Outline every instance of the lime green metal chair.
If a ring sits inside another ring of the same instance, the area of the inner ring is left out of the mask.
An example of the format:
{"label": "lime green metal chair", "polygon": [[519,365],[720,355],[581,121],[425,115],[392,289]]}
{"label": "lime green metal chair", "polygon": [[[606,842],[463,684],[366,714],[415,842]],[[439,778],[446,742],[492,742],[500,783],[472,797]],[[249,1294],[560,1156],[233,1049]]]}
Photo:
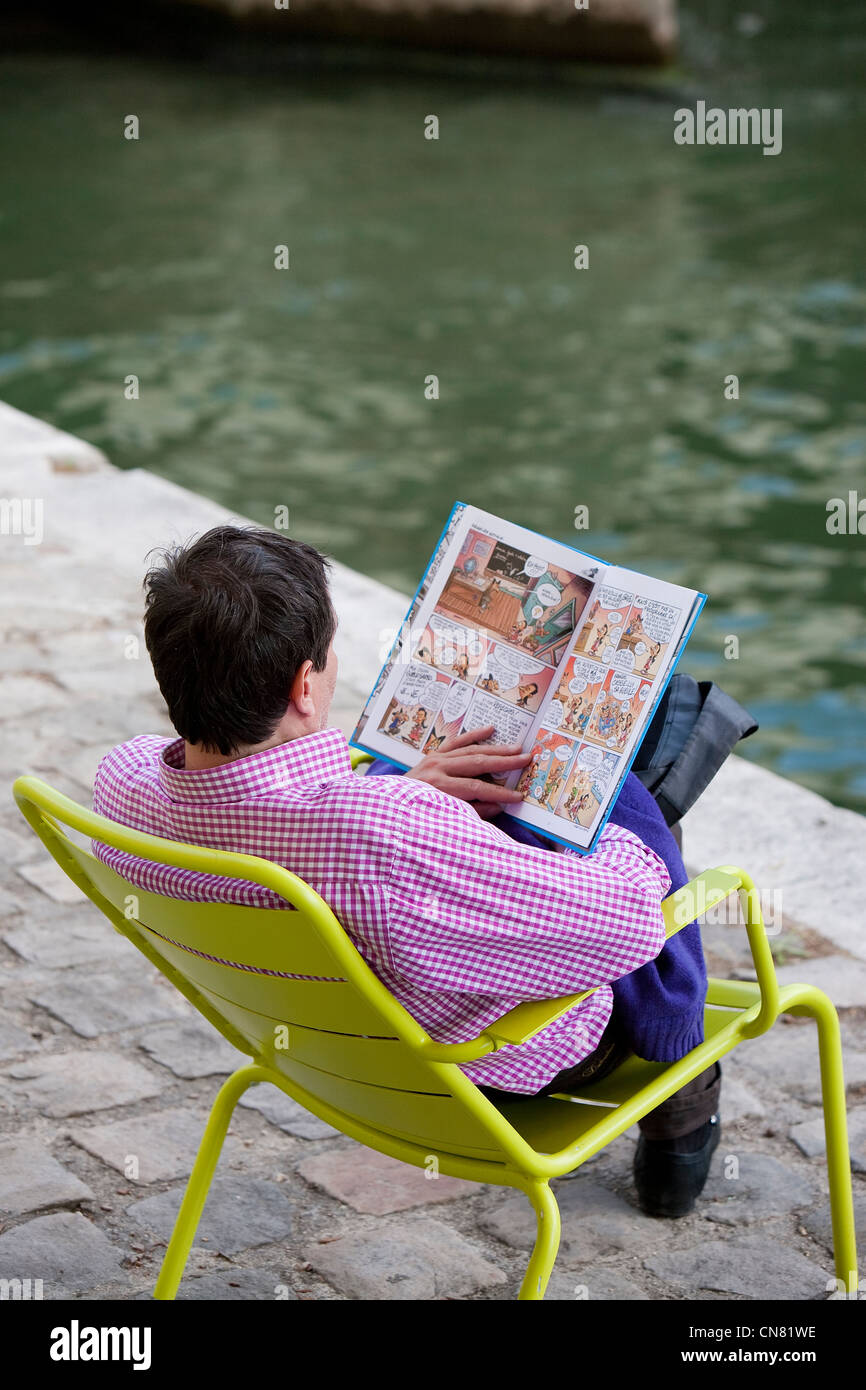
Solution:
{"label": "lime green metal chair", "polygon": [[[370,970],[325,902],[293,873],[264,859],[195,847],[130,830],[84,808],[34,778],[22,777],[13,785],[16,801],[33,829],[66,873],[112,922],[238,1050],[253,1059],[226,1079],[215,1099],[155,1289],[156,1299],[173,1299],[178,1288],[234,1108],[246,1087],[269,1081],[319,1118],[373,1149],[425,1169],[433,1156],[446,1175],[523,1190],[537,1214],[537,1236],[519,1299],[543,1299],[560,1240],[559,1209],[549,1181],[574,1170],[737,1044],[766,1032],[781,1013],[811,1015],[818,1029],[837,1287],[853,1294],[858,1282],[839,1023],[835,1008],[824,992],[803,983],[780,989],[752,882],[744,872],[728,866],[705,872],[666,900],[664,910],[668,936],[733,893],[739,894],[757,975],[757,983],[710,979],[704,1042],[672,1065],[628,1058],[608,1079],[594,1085],[585,1104],[579,1094],[494,1105],[457,1066],[528,1039],[592,991],[518,1006],[472,1041],[450,1046],[433,1041]],[[295,911],[176,900],[140,891],[67,836],[66,828],[147,860],[263,885],[282,897]]]}

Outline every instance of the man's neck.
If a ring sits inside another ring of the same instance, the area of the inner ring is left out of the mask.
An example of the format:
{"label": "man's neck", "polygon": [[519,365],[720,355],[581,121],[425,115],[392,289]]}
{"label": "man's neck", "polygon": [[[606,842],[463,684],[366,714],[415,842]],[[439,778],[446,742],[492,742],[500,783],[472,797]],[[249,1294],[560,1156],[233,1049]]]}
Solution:
{"label": "man's neck", "polygon": [[302,728],[295,732],[278,731],[272,738],[256,745],[243,745],[228,755],[206,749],[201,745],[184,741],[184,769],[188,771],[209,770],[271,749],[305,736],[316,731],[311,728]]}

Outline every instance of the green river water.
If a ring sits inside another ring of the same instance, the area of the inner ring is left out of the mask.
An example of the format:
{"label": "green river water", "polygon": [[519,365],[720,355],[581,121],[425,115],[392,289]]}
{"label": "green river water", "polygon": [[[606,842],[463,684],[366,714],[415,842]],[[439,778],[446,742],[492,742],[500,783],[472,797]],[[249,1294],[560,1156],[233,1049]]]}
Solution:
{"label": "green river water", "polygon": [[[866,13],[854,0],[822,6],[791,0],[753,6],[685,5],[681,63],[663,74],[586,69],[561,73],[448,59],[411,65],[276,53],[272,45],[220,44],[203,57],[33,49],[0,57],[5,199],[0,227],[0,397],[100,445],[119,467],[146,467],[267,523],[288,505],[292,532],[364,572],[412,593],[452,502],[459,497],[609,559],[709,592],[682,669],[720,681],[762,721],[743,753],[851,807],[866,809],[866,535],[827,533],[828,499],[866,496],[864,180]],[[675,145],[673,111],[697,101],[782,109],[783,150]],[[573,246],[589,245],[590,269],[574,270]],[[290,269],[274,270],[274,246],[290,246]],[[575,506],[589,506],[590,530],[574,532]],[[140,140],[123,139],[123,118],[139,116]],[[424,140],[426,115],[439,116],[439,141]],[[140,377],[140,400],[124,399],[127,375]],[[724,399],[724,378],[739,376],[739,400]],[[439,377],[439,400],[424,399],[428,375]],[[727,636],[739,637],[739,658],[725,659]]]}

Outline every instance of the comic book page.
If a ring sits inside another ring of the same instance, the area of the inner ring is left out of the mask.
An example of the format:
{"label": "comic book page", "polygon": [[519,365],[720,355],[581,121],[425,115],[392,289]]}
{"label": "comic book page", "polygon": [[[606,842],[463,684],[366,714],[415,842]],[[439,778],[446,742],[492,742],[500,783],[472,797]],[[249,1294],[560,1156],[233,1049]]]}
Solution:
{"label": "comic book page", "polygon": [[558,669],[604,566],[597,559],[463,504],[458,503],[352,739],[354,744],[410,767],[454,734],[493,724],[497,742],[523,742],[554,686]]}
{"label": "comic book page", "polygon": [[594,845],[659,700],[685,638],[702,605],[704,595],[611,566],[604,571],[558,671],[554,687],[531,732],[532,760],[523,773],[509,780],[524,793],[524,803],[509,812],[544,833],[585,851]]}
{"label": "comic book page", "polygon": [[528,767],[508,780],[525,794],[507,813],[584,853],[594,846],[705,595],[619,568],[459,502],[454,508],[430,564],[352,738],[352,744],[410,768],[456,734],[493,724],[493,742],[521,742],[532,755]]}

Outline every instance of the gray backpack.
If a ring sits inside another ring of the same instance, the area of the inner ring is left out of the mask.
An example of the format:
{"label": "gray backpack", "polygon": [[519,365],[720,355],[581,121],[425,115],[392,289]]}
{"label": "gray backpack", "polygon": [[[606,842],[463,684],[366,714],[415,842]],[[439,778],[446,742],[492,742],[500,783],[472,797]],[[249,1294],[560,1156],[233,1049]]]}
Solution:
{"label": "gray backpack", "polygon": [[699,682],[689,675],[674,673],[634,760],[632,770],[654,796],[669,826],[674,825],[698,799],[737,743],[757,731],[758,723],[742,706],[712,681]]}

